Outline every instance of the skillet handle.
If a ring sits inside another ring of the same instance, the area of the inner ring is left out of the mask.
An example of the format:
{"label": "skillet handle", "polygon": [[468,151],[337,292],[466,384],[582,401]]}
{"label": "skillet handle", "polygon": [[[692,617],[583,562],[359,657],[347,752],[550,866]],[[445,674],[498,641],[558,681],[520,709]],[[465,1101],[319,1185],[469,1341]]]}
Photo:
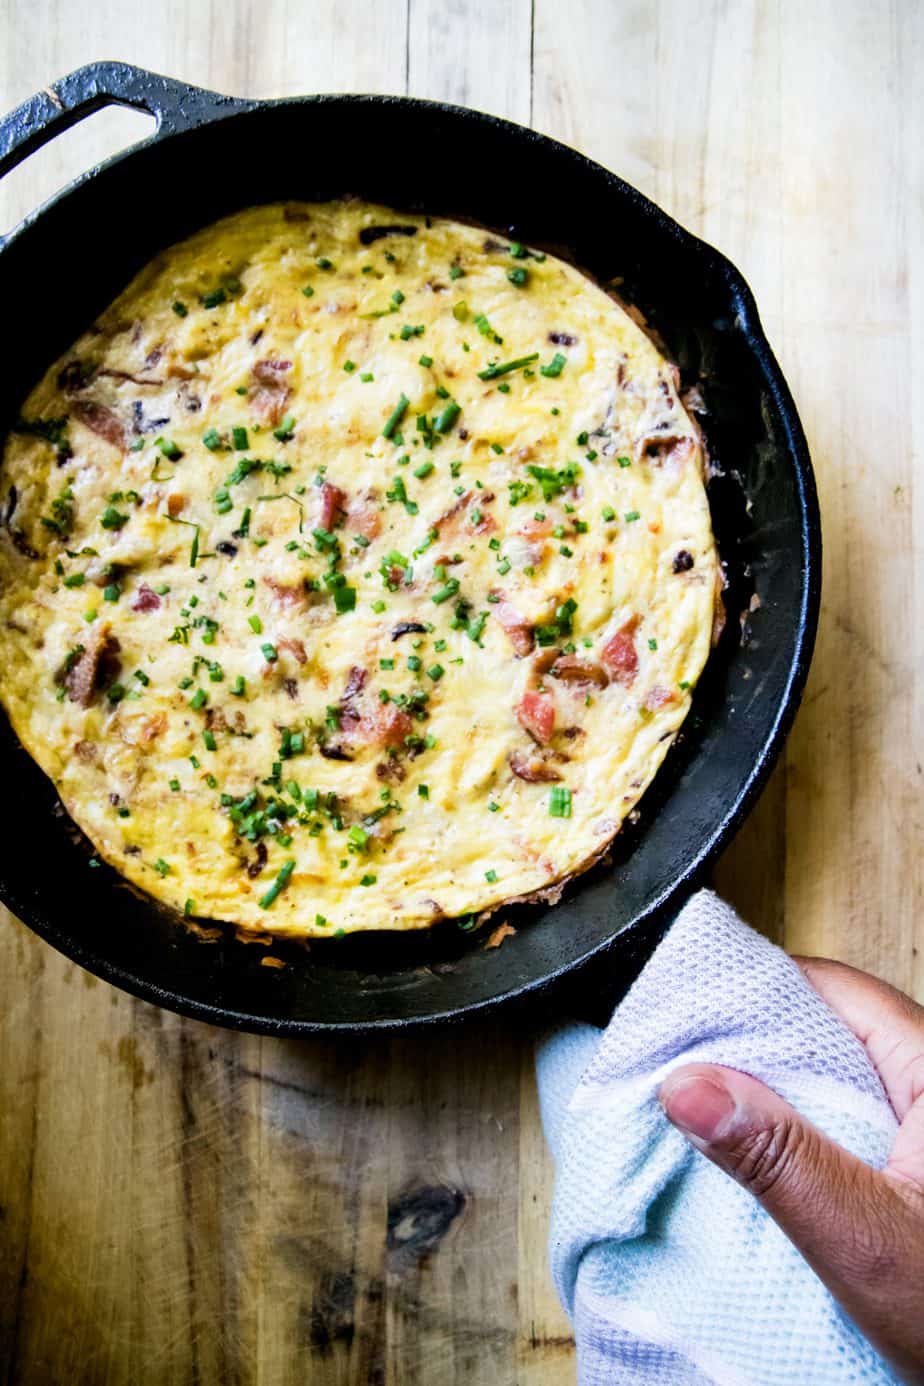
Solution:
{"label": "skillet handle", "polygon": [[196,126],[224,111],[244,108],[250,103],[186,84],[122,62],[103,61],[87,65],[69,74],[28,99],[0,122],[0,179],[40,147],[96,110],[112,105],[126,106],[146,112],[156,119],[156,129],[150,139]]}

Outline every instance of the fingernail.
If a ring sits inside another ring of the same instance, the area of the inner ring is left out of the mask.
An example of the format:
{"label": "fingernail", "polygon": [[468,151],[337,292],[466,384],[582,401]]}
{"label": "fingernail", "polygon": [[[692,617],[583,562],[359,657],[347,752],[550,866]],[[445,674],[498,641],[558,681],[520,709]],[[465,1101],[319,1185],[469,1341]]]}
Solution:
{"label": "fingernail", "polygon": [[659,1096],[667,1116],[680,1130],[709,1143],[725,1132],[725,1128],[736,1111],[736,1101],[722,1084],[711,1077],[697,1075],[678,1079],[672,1087],[669,1077],[662,1086]]}

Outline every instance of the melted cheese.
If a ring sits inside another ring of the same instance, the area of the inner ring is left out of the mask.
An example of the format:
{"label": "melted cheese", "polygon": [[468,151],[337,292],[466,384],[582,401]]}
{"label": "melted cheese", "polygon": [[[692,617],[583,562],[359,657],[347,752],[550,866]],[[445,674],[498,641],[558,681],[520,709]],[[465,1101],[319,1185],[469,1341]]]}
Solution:
{"label": "melted cheese", "polygon": [[651,780],[682,721],[709,650],[717,572],[698,431],[678,399],[674,371],[619,303],[572,266],[492,239],[476,228],[354,202],[254,208],[209,227],[150,264],[32,392],[3,454],[0,607],[6,642],[0,693],[14,728],[98,851],[134,883],[182,912],[282,934],[327,936],[340,930],[405,929],[481,912],[552,887],[597,858]]}

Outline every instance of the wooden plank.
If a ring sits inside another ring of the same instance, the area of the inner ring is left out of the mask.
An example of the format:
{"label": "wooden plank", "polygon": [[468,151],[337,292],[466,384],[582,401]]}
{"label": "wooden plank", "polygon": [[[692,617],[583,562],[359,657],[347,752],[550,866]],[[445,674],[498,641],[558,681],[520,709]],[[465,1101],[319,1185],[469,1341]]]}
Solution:
{"label": "wooden plank", "polygon": [[530,123],[532,14],[530,0],[506,0],[501,5],[494,0],[408,0],[408,91],[412,95],[474,107],[526,124]]}

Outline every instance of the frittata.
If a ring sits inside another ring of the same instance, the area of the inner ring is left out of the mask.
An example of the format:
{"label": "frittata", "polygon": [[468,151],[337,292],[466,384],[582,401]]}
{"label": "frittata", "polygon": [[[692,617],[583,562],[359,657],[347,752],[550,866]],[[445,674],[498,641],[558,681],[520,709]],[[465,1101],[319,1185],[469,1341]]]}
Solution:
{"label": "frittata", "polygon": [[32,391],[5,446],[0,481],[0,614],[5,642],[0,694],[14,729],[99,853],[133,883],[185,915],[293,937],[425,927],[442,918],[473,920],[511,900],[550,893],[601,855],[652,779],[685,717],[711,645],[718,574],[699,431],[679,397],[677,372],[614,296],[565,261],[471,226],[349,201],[255,207],[208,227],[150,264]]}

